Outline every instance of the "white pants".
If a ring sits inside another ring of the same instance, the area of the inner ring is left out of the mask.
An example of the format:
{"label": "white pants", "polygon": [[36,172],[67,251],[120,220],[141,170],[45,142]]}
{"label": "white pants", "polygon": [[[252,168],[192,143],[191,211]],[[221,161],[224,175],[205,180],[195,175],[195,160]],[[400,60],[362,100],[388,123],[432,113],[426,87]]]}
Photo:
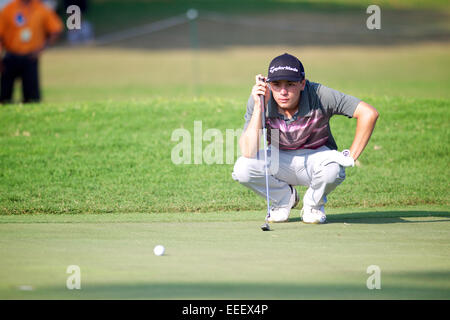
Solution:
{"label": "white pants", "polygon": [[[330,149],[324,146],[314,150],[310,149],[292,150],[274,150],[274,153],[269,147],[268,154],[269,174],[269,195],[272,205],[279,207],[288,206],[291,193],[289,185],[295,186],[300,185],[308,187],[303,199],[303,205],[315,208],[319,208],[327,202],[326,196],[345,180],[345,169],[334,161],[323,166],[323,163],[330,159]],[[260,150],[256,158],[249,158],[241,157],[237,159],[232,175],[233,179],[254,191],[259,195],[266,198],[264,155],[264,151]],[[278,153],[278,165],[276,165],[275,159],[270,158],[272,153],[275,158]]]}

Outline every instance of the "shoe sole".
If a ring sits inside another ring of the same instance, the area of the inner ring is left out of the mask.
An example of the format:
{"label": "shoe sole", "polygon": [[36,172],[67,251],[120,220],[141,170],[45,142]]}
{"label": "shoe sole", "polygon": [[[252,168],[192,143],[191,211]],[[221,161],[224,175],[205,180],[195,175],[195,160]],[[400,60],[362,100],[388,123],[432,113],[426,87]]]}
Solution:
{"label": "shoe sole", "polygon": [[289,221],[289,217],[287,220],[281,221],[272,221],[268,220],[268,223],[284,223]]}
{"label": "shoe sole", "polygon": [[326,222],[327,221],[321,222],[306,222],[302,220],[303,223],[306,224],[325,224]]}

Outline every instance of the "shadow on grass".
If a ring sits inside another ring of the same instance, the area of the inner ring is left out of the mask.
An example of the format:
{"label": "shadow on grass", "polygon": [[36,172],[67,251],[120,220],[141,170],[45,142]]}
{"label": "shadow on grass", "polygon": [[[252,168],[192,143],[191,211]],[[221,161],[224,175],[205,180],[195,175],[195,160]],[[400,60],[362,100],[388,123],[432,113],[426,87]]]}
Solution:
{"label": "shadow on grass", "polygon": [[[178,283],[151,283],[93,284],[85,283],[80,290],[68,290],[61,286],[37,288],[33,291],[27,292],[9,292],[6,297],[1,293],[2,299],[130,299],[257,299],[283,300],[304,299],[336,299],[340,300],[357,299],[450,299],[449,281],[450,271],[438,271],[436,272],[420,272],[396,274],[386,274],[383,280],[383,287],[379,290],[369,290],[366,286],[366,279],[362,276],[360,284],[302,283],[277,283],[261,281],[261,283],[232,283],[210,282]],[[397,283],[396,279],[401,280],[401,284]]]}
{"label": "shadow on grass", "polygon": [[[327,214],[327,223],[332,223],[375,224],[406,223],[418,223],[441,222],[450,222],[450,212],[446,211],[381,211],[375,212],[360,212],[337,214]],[[438,219],[414,221],[406,220],[403,218],[429,218],[443,217],[447,219]],[[297,222],[301,221],[301,217],[294,217],[289,219],[289,222]]]}

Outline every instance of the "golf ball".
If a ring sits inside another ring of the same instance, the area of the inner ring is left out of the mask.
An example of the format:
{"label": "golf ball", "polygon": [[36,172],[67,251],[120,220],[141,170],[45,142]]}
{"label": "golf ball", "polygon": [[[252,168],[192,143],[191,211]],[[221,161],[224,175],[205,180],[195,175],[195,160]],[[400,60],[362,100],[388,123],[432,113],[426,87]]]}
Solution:
{"label": "golf ball", "polygon": [[155,255],[160,256],[164,255],[165,250],[164,246],[160,245],[158,245],[154,247],[154,251],[153,249]]}

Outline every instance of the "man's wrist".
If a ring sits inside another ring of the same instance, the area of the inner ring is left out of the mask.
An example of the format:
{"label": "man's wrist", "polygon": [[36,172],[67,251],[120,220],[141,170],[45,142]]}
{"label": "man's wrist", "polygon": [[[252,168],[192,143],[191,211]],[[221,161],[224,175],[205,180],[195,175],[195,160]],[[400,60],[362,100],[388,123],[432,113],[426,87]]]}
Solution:
{"label": "man's wrist", "polygon": [[253,108],[253,114],[260,114],[262,109],[260,103],[255,103],[254,107]]}

